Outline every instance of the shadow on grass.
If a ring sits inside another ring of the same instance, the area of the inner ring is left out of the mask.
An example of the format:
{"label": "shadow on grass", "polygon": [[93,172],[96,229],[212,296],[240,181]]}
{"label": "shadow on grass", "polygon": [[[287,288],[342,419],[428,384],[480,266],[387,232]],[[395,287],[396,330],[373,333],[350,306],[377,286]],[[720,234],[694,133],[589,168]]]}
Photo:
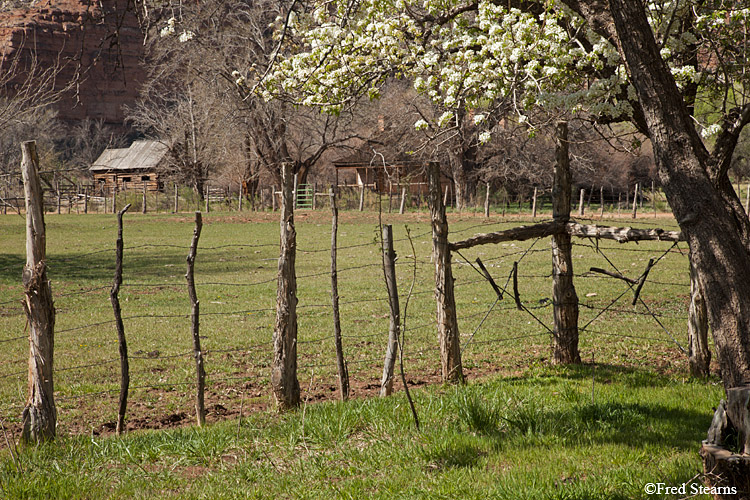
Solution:
{"label": "shadow on grass", "polygon": [[[113,242],[112,248],[90,252],[67,253],[63,256],[48,254],[48,276],[55,282],[70,281],[84,283],[110,282],[113,278],[115,265],[115,251]],[[163,280],[171,278],[180,283],[185,270],[187,249],[158,247],[124,248],[124,278],[136,281],[158,279]],[[243,271],[249,264],[253,269],[257,264],[251,256],[241,263],[235,261],[241,249],[202,251],[199,247],[199,259],[196,265],[196,274],[208,277],[219,274]],[[23,268],[25,264],[25,257],[21,255],[0,254],[0,283],[21,283]]]}
{"label": "shadow on grass", "polygon": [[[589,393],[581,392],[581,384],[567,385],[568,381],[586,382],[592,375],[591,366],[564,367],[550,367],[525,376],[503,379],[496,389],[493,397],[484,398],[490,391],[459,395],[456,414],[461,425],[474,433],[490,438],[499,446],[512,442],[512,446],[537,446],[540,438],[556,437],[566,444],[614,444],[638,447],[668,447],[686,451],[696,450],[711,421],[713,411],[681,407],[677,404],[664,403],[664,389],[675,384],[674,379],[639,368],[608,365],[596,365],[595,383],[601,386],[615,384],[626,392],[641,389],[642,399],[635,401],[622,401],[610,390],[595,394],[593,403]],[[656,391],[651,395],[648,388],[652,388]]]}

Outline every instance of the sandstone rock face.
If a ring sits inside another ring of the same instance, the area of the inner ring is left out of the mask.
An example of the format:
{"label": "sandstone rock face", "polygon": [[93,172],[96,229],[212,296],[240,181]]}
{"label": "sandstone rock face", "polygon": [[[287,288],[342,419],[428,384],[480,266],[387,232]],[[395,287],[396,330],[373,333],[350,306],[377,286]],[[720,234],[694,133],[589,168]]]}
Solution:
{"label": "sandstone rock face", "polygon": [[57,64],[61,67],[56,82],[56,88],[64,88],[69,81],[77,82],[56,105],[61,120],[73,122],[89,118],[122,128],[124,122],[123,105],[133,103],[146,76],[142,63],[143,51],[143,37],[138,20],[128,0],[42,0],[27,7],[0,13],[0,55],[5,63],[20,54],[21,67],[31,64],[35,53],[39,67],[49,68]]}

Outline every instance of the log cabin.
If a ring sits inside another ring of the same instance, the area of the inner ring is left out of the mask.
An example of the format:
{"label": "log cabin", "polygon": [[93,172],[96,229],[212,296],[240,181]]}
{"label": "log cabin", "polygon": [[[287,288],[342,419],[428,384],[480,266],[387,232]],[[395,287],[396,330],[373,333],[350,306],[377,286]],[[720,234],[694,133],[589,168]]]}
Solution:
{"label": "log cabin", "polygon": [[159,191],[163,190],[163,184],[159,177],[159,166],[165,158],[168,151],[168,147],[159,141],[149,140],[140,140],[132,143],[129,148],[106,149],[97,159],[90,168],[97,189],[122,191],[127,190],[142,190],[145,183],[146,191]]}

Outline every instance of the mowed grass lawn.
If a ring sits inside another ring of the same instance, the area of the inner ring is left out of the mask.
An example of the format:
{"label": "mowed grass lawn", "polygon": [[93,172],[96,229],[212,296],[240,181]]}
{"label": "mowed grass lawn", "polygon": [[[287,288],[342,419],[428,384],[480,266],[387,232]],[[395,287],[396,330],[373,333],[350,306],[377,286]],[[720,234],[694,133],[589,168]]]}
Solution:
{"label": "mowed grass lawn", "polygon": [[[206,352],[208,428],[193,428],[194,370],[184,263],[193,230],[193,215],[126,214],[124,284],[120,297],[131,359],[131,386],[126,437],[111,437],[117,410],[119,359],[109,291],[114,273],[115,216],[109,215],[47,215],[49,272],[56,306],[55,383],[60,439],[53,445],[23,450],[16,462],[2,438],[0,496],[12,498],[322,498],[654,498],[643,491],[648,482],[680,486],[701,472],[697,451],[722,392],[718,380],[690,381],[686,373],[686,314],[689,297],[686,246],[660,242],[623,245],[579,239],[573,250],[576,287],[581,304],[581,351],[585,365],[571,368],[550,367],[551,259],[548,239],[480,247],[453,256],[457,303],[467,387],[440,386],[429,219],[426,213],[383,214],[383,222],[393,224],[402,312],[414,273],[416,277],[406,312],[405,369],[423,425],[416,431],[399,381],[395,397],[376,399],[389,322],[375,213],[343,212],[339,229],[339,284],[344,345],[355,400],[338,404],[330,295],[330,215],[321,211],[298,213],[299,375],[305,410],[276,416],[269,381],[278,251],[278,214],[205,214],[195,273],[201,308],[201,337]],[[26,391],[26,343],[20,277],[24,259],[24,220],[17,215],[0,216],[0,416],[9,441],[17,434]],[[452,240],[532,222],[528,219],[450,215]],[[488,283],[466,262],[480,257],[500,285],[505,287],[514,261],[519,262],[519,296],[531,313],[517,310],[511,295],[498,302]],[[641,293],[643,303],[632,306],[633,293],[624,282],[588,271],[590,267],[606,268],[637,279],[651,258],[659,259]],[[604,224],[675,228],[672,219],[604,220]]]}

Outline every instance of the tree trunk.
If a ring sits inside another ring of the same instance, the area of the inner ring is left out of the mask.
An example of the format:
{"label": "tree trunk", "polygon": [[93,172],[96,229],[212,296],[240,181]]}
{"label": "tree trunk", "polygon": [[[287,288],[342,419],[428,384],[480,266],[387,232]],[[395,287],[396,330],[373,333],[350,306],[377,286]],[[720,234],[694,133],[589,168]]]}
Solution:
{"label": "tree trunk", "polygon": [[709,155],[696,131],[672,76],[661,58],[642,5],[624,0],[610,0],[610,7],[621,50],[637,91],[654,149],[660,181],[675,216],[688,241],[701,288],[705,293],[710,324],[712,328],[724,385],[728,389],[750,382],[750,246],[750,225],[739,200],[728,179],[727,172],[731,151],[717,150],[720,154]]}
{"label": "tree trunk", "polygon": [[432,257],[435,264],[435,293],[437,305],[437,321],[441,361],[441,373],[443,381],[458,382],[464,382],[461,362],[460,339],[458,327],[454,294],[454,282],[451,265],[451,253],[448,247],[448,225],[440,190],[440,169],[438,163],[431,163],[428,168],[429,182],[429,201],[432,225],[433,247]]}
{"label": "tree trunk", "polygon": [[296,306],[297,306],[295,261],[296,253],[296,234],[294,222],[293,172],[291,164],[285,163],[282,167],[282,197],[280,230],[281,234],[280,255],[278,263],[277,312],[273,336],[273,357],[271,379],[272,387],[280,412],[298,407],[300,403],[300,389],[297,377],[297,325]]}
{"label": "tree trunk", "polygon": [[57,414],[54,399],[53,366],[55,311],[50,284],[46,274],[46,237],[44,220],[43,193],[38,174],[38,157],[34,140],[22,143],[22,162],[21,166],[26,206],[26,250],[27,258],[23,273],[23,282],[25,291],[23,304],[27,319],[29,330],[28,399],[22,415],[22,441],[26,443],[36,443],[54,438],[56,434]]}
{"label": "tree trunk", "polygon": [[[553,306],[554,330],[553,363],[558,364],[581,363],[578,347],[578,299],[573,282],[573,268],[571,250],[571,235],[567,232],[560,232],[552,235],[553,285]],[[556,147],[556,162],[554,170],[553,196],[553,221],[563,224],[569,222],[571,206],[571,177],[569,163],[567,136],[568,132],[567,123],[561,122],[557,124]]]}

